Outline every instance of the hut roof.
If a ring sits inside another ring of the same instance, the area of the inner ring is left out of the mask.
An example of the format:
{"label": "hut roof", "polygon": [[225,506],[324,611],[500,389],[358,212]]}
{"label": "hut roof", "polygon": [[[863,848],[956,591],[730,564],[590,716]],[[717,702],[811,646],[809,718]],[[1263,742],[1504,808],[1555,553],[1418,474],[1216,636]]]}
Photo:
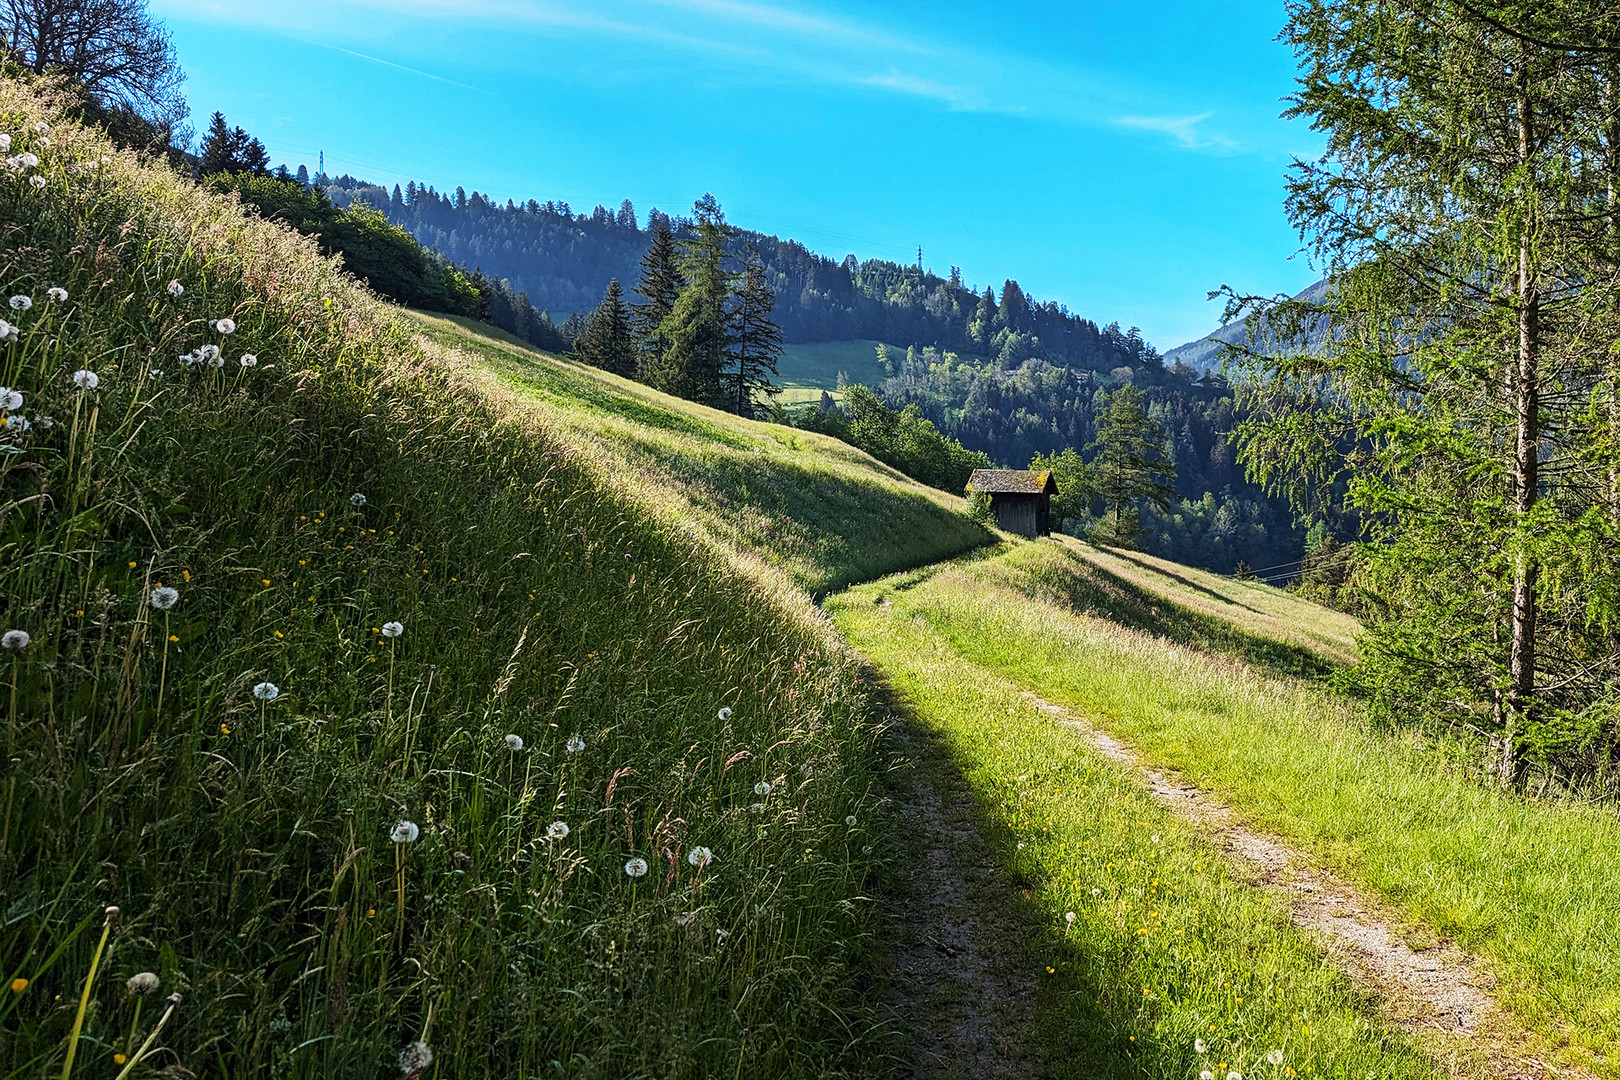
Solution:
{"label": "hut roof", "polygon": [[981,493],[1058,494],[1058,489],[1050,471],[1039,471],[996,469],[980,469],[973,472],[968,483],[968,490]]}

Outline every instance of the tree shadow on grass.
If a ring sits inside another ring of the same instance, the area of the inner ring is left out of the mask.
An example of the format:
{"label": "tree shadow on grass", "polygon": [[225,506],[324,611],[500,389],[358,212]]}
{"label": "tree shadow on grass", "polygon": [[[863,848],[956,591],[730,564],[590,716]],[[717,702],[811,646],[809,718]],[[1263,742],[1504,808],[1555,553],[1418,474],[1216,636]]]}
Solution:
{"label": "tree shadow on grass", "polygon": [[[1310,649],[1250,632],[1224,619],[1188,609],[1090,561],[1071,557],[1054,569],[1044,567],[1039,571],[1021,571],[1024,591],[1038,594],[1078,613],[1092,615],[1163,638],[1192,649],[1224,655],[1277,674],[1310,679],[1324,679],[1338,669],[1338,664]],[[1161,573],[1161,569],[1143,564],[1146,569]]]}

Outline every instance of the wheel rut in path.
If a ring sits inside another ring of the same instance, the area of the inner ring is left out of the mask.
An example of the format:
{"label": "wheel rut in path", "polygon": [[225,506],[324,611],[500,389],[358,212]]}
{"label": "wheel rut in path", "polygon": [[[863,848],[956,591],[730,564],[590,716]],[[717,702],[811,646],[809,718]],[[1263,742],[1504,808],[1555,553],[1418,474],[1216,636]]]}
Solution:
{"label": "wheel rut in path", "polygon": [[1413,949],[1400,932],[1405,923],[1379,898],[1331,872],[1312,865],[1305,855],[1280,839],[1243,827],[1226,804],[1168,772],[1144,764],[1130,747],[1063,708],[1028,693],[1037,708],[1090,743],[1100,753],[1137,771],[1156,800],[1209,832],[1253,884],[1287,899],[1293,922],[1322,941],[1329,956],[1355,983],[1376,997],[1387,1019],[1421,1043],[1451,1077],[1502,1080],[1549,1080],[1575,1077],[1591,1080],[1591,1074],[1527,1056],[1524,1047],[1531,1037],[1492,997],[1493,981],[1482,962],[1447,941]]}

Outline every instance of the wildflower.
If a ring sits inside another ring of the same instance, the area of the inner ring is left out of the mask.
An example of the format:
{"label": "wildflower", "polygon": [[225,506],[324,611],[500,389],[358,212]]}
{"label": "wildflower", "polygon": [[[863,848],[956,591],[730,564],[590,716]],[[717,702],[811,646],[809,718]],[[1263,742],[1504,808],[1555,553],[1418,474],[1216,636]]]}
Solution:
{"label": "wildflower", "polygon": [[251,368],[256,367],[258,360],[255,354],[243,354],[239,361],[242,368]]}
{"label": "wildflower", "polygon": [[83,390],[95,390],[99,384],[99,376],[94,372],[87,369],[80,369],[73,374],[72,379],[76,386]]}
{"label": "wildflower", "polygon": [[419,1074],[430,1067],[434,1059],[430,1047],[423,1041],[418,1040],[406,1047],[401,1053],[399,1059],[399,1065],[401,1072],[407,1075]]}
{"label": "wildflower", "polygon": [[160,586],[152,590],[150,597],[150,601],[153,607],[159,610],[170,610],[179,599],[179,594],[176,589],[166,586]]}
{"label": "wildflower", "polygon": [[1280,1066],[1285,1058],[1282,1049],[1274,1049],[1267,1054],[1267,1061],[1274,1066]]}
{"label": "wildflower", "polygon": [[130,978],[127,982],[127,988],[133,994],[149,995],[156,991],[160,984],[160,978],[153,972],[140,972]]}
{"label": "wildflower", "polygon": [[23,407],[24,397],[21,392],[10,388],[0,387],[0,411],[17,411]]}
{"label": "wildflower", "polygon": [[1100,896],[1102,891],[1100,888],[1093,888],[1090,893],[1094,896]]}
{"label": "wildflower", "polygon": [[567,741],[565,745],[567,752],[571,754],[582,752],[586,748],[586,743],[580,735],[574,733]]}
{"label": "wildflower", "polygon": [[630,877],[638,878],[646,875],[649,869],[649,865],[646,860],[640,857],[633,857],[624,864],[625,873]]}
{"label": "wildflower", "polygon": [[27,419],[19,415],[15,415],[5,417],[2,425],[6,430],[20,433],[28,431],[31,425]]}
{"label": "wildflower", "polygon": [[168,294],[173,298],[177,298],[183,294],[185,290],[184,286],[177,280],[171,280],[167,287]]}
{"label": "wildflower", "polygon": [[521,736],[514,734],[507,734],[504,739],[505,743],[509,749],[515,752],[520,751],[524,748],[524,741]]}
{"label": "wildflower", "polygon": [[384,638],[396,638],[402,635],[404,630],[403,623],[396,621],[390,621],[384,623],[381,629],[381,633]]}
{"label": "wildflower", "polygon": [[1201,1055],[1207,1053],[1207,1045],[1204,1039],[1200,1038],[1195,1038],[1194,1045],[1195,1052]]}
{"label": "wildflower", "polygon": [[722,707],[718,712],[718,719],[722,722],[728,722],[734,713],[730,707]]}
{"label": "wildflower", "polygon": [[149,379],[157,380],[163,378],[163,373],[161,369],[151,369],[149,372]]}
{"label": "wildflower", "polygon": [[32,299],[26,295],[14,295],[9,299],[9,304],[12,309],[18,311],[25,312],[31,309],[32,305]]}
{"label": "wildflower", "polygon": [[362,493],[356,492],[350,495],[350,501],[353,506],[360,507],[366,505],[367,501],[367,497]]}
{"label": "wildflower", "polygon": [[766,781],[761,781],[754,786],[754,793],[758,795],[768,795],[772,789],[772,785]]}
{"label": "wildflower", "polygon": [[213,328],[222,335],[229,335],[235,332],[237,326],[233,319],[227,317],[215,320],[213,324]]}
{"label": "wildflower", "polygon": [[21,993],[29,985],[29,979],[19,977],[14,979],[10,985],[10,988],[13,993]]}
{"label": "wildflower", "polygon": [[389,838],[396,843],[413,843],[417,841],[420,835],[420,829],[415,823],[408,820],[401,820],[392,827]]}
{"label": "wildflower", "polygon": [[560,840],[565,838],[569,835],[571,830],[565,822],[559,821],[552,822],[547,830],[547,838],[550,840]]}
{"label": "wildflower", "polygon": [[29,184],[37,189],[43,189],[47,183],[45,177],[38,175],[29,178]]}
{"label": "wildflower", "polygon": [[47,298],[53,302],[60,303],[67,301],[69,294],[64,288],[54,286],[47,289]]}
{"label": "wildflower", "polygon": [[0,646],[8,650],[21,652],[30,642],[30,636],[26,631],[14,629],[5,632],[0,638]]}
{"label": "wildflower", "polygon": [[252,694],[256,699],[267,702],[275,700],[279,695],[279,688],[273,683],[266,681],[257,684],[253,687]]}
{"label": "wildflower", "polygon": [[714,857],[712,852],[709,848],[702,846],[692,848],[687,857],[687,861],[693,866],[702,869],[712,862]]}

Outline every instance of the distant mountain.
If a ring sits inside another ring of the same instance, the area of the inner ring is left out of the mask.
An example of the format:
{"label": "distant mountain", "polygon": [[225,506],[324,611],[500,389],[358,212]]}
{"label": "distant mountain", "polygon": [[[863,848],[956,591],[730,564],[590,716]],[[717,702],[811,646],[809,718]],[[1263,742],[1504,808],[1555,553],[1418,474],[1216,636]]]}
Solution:
{"label": "distant mountain", "polygon": [[[1207,336],[1178,346],[1167,351],[1163,358],[1166,366],[1172,367],[1179,362],[1199,372],[1219,371],[1224,361],[1223,345],[1246,342],[1247,334],[1243,319],[1239,319],[1225,324]],[[1293,299],[1317,303],[1326,296],[1327,282],[1323,279],[1302,290]]]}

